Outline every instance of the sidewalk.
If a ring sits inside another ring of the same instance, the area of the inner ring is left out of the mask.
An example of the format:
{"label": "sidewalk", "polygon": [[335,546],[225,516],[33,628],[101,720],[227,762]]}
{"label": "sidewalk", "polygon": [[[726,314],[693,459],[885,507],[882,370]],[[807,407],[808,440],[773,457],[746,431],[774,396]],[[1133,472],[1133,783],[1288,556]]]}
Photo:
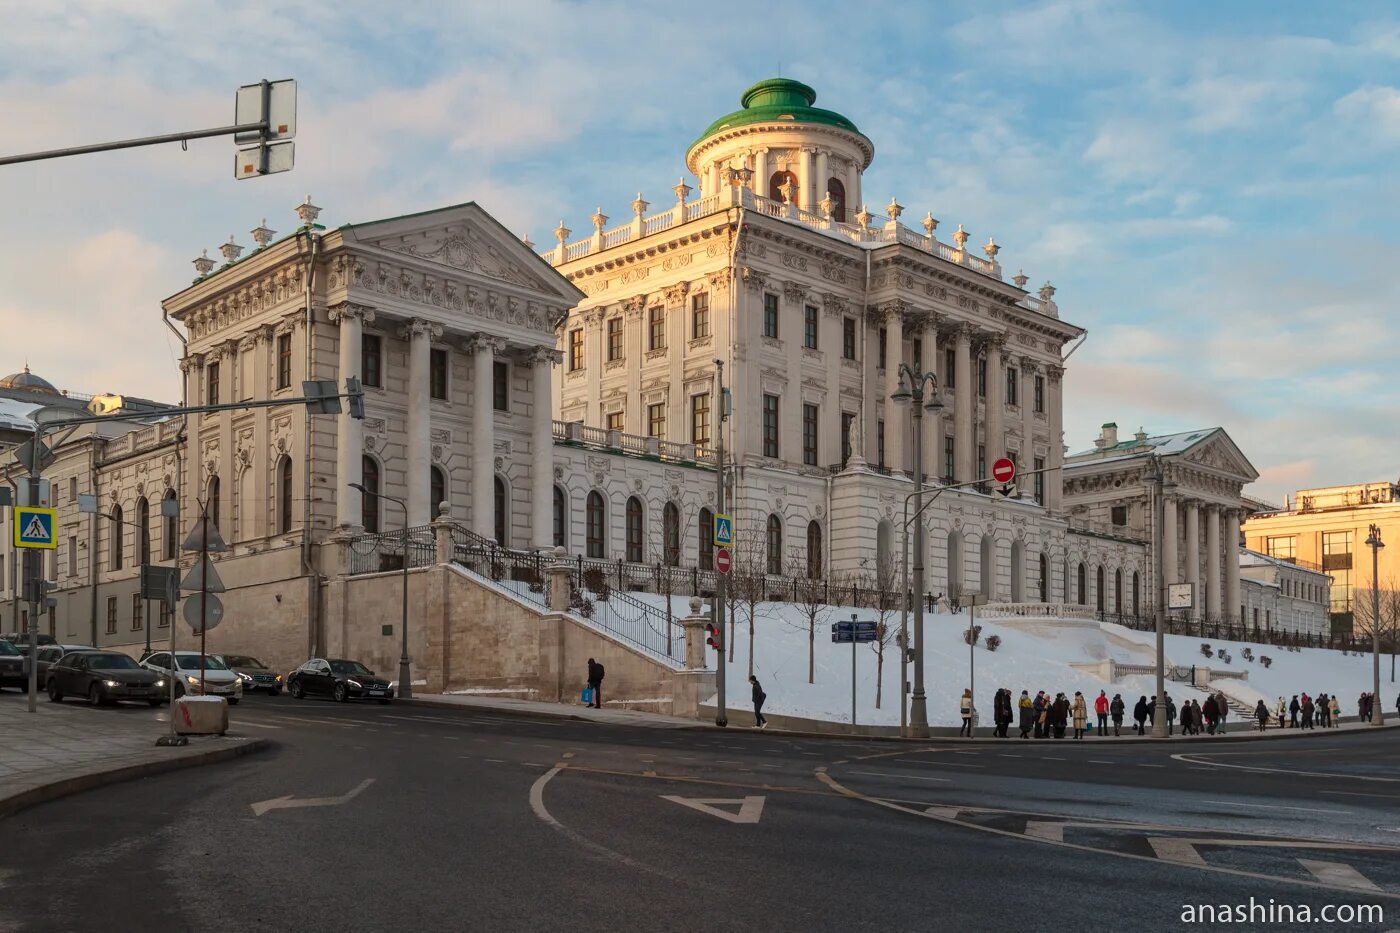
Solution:
{"label": "sidewalk", "polygon": [[186,767],[230,759],[266,747],[268,740],[235,736],[192,737],[184,747],[156,747],[155,740],[167,728],[165,721],[153,722],[150,718],[125,715],[115,710],[86,708],[75,703],[58,706],[42,698],[36,712],[30,715],[24,698],[9,691],[0,695],[0,818],[35,804],[112,783]]}
{"label": "sidewalk", "polygon": [[704,727],[704,721],[620,708],[593,709],[584,705],[535,701],[503,697],[453,694],[417,694],[411,700],[397,699],[396,704],[462,709],[506,715],[535,716],[657,729],[691,729]]}

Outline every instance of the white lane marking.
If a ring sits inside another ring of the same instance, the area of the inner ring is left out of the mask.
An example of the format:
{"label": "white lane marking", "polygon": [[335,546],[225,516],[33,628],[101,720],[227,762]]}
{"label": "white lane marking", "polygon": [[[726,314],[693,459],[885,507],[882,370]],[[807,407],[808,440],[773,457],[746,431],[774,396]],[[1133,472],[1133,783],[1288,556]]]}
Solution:
{"label": "white lane marking", "polygon": [[362,725],[368,724],[372,721],[356,720],[342,720],[319,718],[307,716],[298,716],[294,717],[268,717],[277,722],[289,725],[299,725],[305,723],[327,724],[350,728],[358,728]]}
{"label": "white lane marking", "polygon": [[367,778],[347,793],[336,797],[296,798],[290,795],[249,804],[254,814],[259,817],[272,810],[330,806],[339,805],[346,803],[357,796],[370,785],[375,782],[375,778]]}
{"label": "white lane marking", "polygon": [[1159,768],[1164,768],[1166,765],[1158,764],[1139,764],[1138,767]]}
{"label": "white lane marking", "polygon": [[1354,796],[1363,797],[1374,797],[1388,799],[1400,799],[1400,796],[1387,794],[1368,793],[1360,792],[1343,792],[1326,790],[1322,790],[1317,793],[1328,795]]}
{"label": "white lane marking", "polygon": [[919,775],[909,775],[887,772],[865,771],[852,771],[848,773],[862,775],[884,777],[898,779],[905,779],[935,782],[951,782],[952,779]]}
{"label": "white lane marking", "polygon": [[904,763],[914,764],[931,767],[953,767],[974,768],[981,769],[986,765],[968,763],[952,762],[941,760],[919,760],[913,759],[899,758],[894,760]]}
{"label": "white lane marking", "polygon": [[1230,801],[1206,799],[1204,803],[1214,803],[1232,806],[1302,811],[1323,813],[1346,814],[1352,811],[1323,809],[1312,807],[1304,807],[1242,803]]}
{"label": "white lane marking", "polygon": [[1117,763],[1110,760],[1099,760],[1091,759],[1087,761],[1090,763],[1103,764],[1107,764],[1111,765]]}
{"label": "white lane marking", "polygon": [[282,726],[254,722],[243,720],[235,720],[230,724],[241,727],[249,727],[262,729],[281,730]]}
{"label": "white lane marking", "polygon": [[1174,759],[1190,764],[1206,765],[1215,768],[1223,768],[1265,773],[1278,773],[1301,777],[1323,777],[1387,783],[1400,783],[1400,779],[1380,776],[1325,772],[1298,771],[1294,770],[1218,762],[1196,756],[1192,753],[1181,753],[1170,756]]}
{"label": "white lane marking", "polygon": [[596,854],[622,863],[632,868],[673,880],[678,880],[667,873],[648,865],[635,861],[627,856],[594,842],[556,820],[549,812],[544,801],[544,789],[552,779],[566,768],[562,765],[557,765],[541,775],[532,785],[529,794],[530,807],[538,818],[570,840]]}
{"label": "white lane marking", "polygon": [[1202,867],[1207,867],[1207,863],[1190,841],[1171,837],[1149,837],[1148,841],[1158,858],[1163,860]]}
{"label": "white lane marking", "polygon": [[492,763],[505,763],[505,760],[499,759],[490,758],[486,758],[485,761]]}
{"label": "white lane marking", "polygon": [[977,752],[967,751],[954,751],[955,754],[966,755],[974,755],[978,754]]}
{"label": "white lane marking", "polygon": [[[672,795],[660,795],[661,799],[676,803],[735,824],[757,824],[761,818],[765,797],[761,795],[751,795],[740,798],[690,798]],[[737,813],[717,808],[719,805],[731,806],[739,805]]]}
{"label": "white lane marking", "polygon": [[999,757],[1010,758],[1021,758],[1025,756],[1017,754],[1013,754],[1003,753],[998,755]]}
{"label": "white lane marking", "polygon": [[1372,892],[1378,892],[1383,890],[1368,879],[1352,866],[1344,863],[1298,858],[1299,864],[1320,881],[1325,883]]}
{"label": "white lane marking", "polygon": [[1046,760],[1065,761],[1066,759],[1062,757],[1048,756],[1040,756],[1042,760]]}

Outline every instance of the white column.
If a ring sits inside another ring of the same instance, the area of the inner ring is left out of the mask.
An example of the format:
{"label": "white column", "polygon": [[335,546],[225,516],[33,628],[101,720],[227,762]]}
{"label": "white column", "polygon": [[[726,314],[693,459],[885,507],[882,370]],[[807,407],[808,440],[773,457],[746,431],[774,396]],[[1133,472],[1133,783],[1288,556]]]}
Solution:
{"label": "white column", "polygon": [[1049,462],[1047,466],[1052,468],[1046,479],[1047,500],[1050,510],[1058,513],[1061,509],[1063,486],[1063,473],[1062,469],[1064,449],[1063,440],[1062,379],[1064,371],[1061,366],[1051,365],[1046,368],[1047,376],[1047,401]]}
{"label": "white column", "polygon": [[751,183],[753,192],[760,196],[767,197],[769,193],[768,182],[769,168],[767,162],[767,148],[759,148],[754,151],[753,158],[753,177]]}
{"label": "white column", "polygon": [[413,319],[399,329],[399,336],[409,341],[409,365],[407,427],[407,499],[409,527],[419,527],[429,523],[432,513],[430,473],[431,459],[430,417],[431,413],[430,388],[430,342],[433,336],[441,336],[441,328],[421,319]]}
{"label": "white column", "polygon": [[1206,595],[1204,607],[1205,617],[1218,622],[1222,617],[1220,584],[1222,563],[1219,507],[1214,505],[1206,505],[1207,526],[1206,533]]}
{"label": "white column", "polygon": [[1192,584],[1193,602],[1189,617],[1193,620],[1199,620],[1203,603],[1200,587],[1200,502],[1195,499],[1186,501],[1185,542],[1185,582]]}
{"label": "white column", "polygon": [[975,479],[975,444],[973,407],[977,389],[971,358],[971,341],[974,330],[972,325],[960,324],[955,332],[954,426],[955,482],[960,483]]}
{"label": "white column", "polygon": [[1006,341],[1006,334],[998,333],[989,337],[987,353],[987,374],[988,382],[986,400],[985,448],[988,462],[988,475],[990,475],[990,464],[1006,454],[1004,419],[1005,411],[1005,372],[1003,362],[1003,351]]}
{"label": "white column", "polygon": [[501,346],[500,339],[478,334],[470,346],[473,369],[473,397],[471,439],[472,451],[471,500],[472,530],[482,537],[494,539],[494,428],[493,381],[494,355]]}
{"label": "white column", "polygon": [[533,350],[527,359],[532,371],[531,473],[532,493],[532,536],[535,547],[547,548],[554,546],[553,531],[553,418],[549,400],[552,383],[552,367],[561,358],[558,350],[546,347],[538,347]]}
{"label": "white column", "polygon": [[817,206],[828,194],[829,165],[829,156],[826,150],[819,150],[816,154],[812,191],[812,210],[818,210]]}
{"label": "white column", "polygon": [[843,441],[841,430],[841,383],[844,330],[844,305],[834,296],[824,297],[822,316],[821,348],[826,366],[826,393],[823,400],[819,431],[819,466],[824,467],[840,463]]}
{"label": "white column", "polygon": [[1224,511],[1223,550],[1225,580],[1224,593],[1225,600],[1224,613],[1226,620],[1244,622],[1238,616],[1241,606],[1240,577],[1239,572],[1239,524],[1240,518],[1238,509],[1228,509]]}
{"label": "white column", "polygon": [[[928,482],[936,482],[941,475],[942,439],[943,433],[942,418],[938,413],[926,411],[923,417],[924,432],[923,443],[923,464],[915,464],[915,469],[920,469],[928,476]],[[929,315],[923,323],[921,333],[915,338],[922,340],[921,357],[924,372],[936,372],[939,352],[937,324],[937,315]],[[941,387],[932,391],[941,392]]]}
{"label": "white column", "polygon": [[884,405],[885,435],[885,464],[897,475],[903,474],[907,467],[904,451],[904,441],[909,420],[909,412],[894,402],[893,396],[899,387],[899,369],[902,358],[903,334],[903,318],[898,301],[885,308],[884,324],[885,330],[885,382]]}
{"label": "white column", "polygon": [[808,147],[803,147],[801,151],[801,159],[798,203],[800,208],[810,211],[814,209],[815,202],[820,199],[820,195],[814,196],[814,151]]}
{"label": "white column", "polygon": [[[362,460],[364,448],[363,423],[351,417],[347,404],[338,419],[337,448],[337,469],[335,497],[337,505],[337,528],[343,531],[359,528],[362,514],[360,494],[349,489],[347,484],[363,482]],[[374,320],[374,309],[347,303],[329,309],[330,321],[339,324],[339,381],[342,386],[347,377],[361,377],[363,324]]]}
{"label": "white column", "polygon": [[[1022,418],[1022,435],[1021,462],[1017,468],[1029,470],[1034,468],[1034,427],[1035,423],[1034,404],[1034,383],[1037,367],[1036,360],[1023,355],[1020,359],[1021,382],[1019,399]],[[1034,492],[1034,478],[1031,477],[1029,491]],[[1041,482],[1048,488],[1048,477]],[[1026,495],[1028,491],[1024,486],[1021,494]]]}
{"label": "white column", "polygon": [[860,169],[856,163],[852,163],[850,170],[850,183],[847,188],[848,198],[847,202],[848,212],[852,214],[861,210],[862,206],[861,174]]}
{"label": "white column", "polygon": [[1169,584],[1179,582],[1179,564],[1178,551],[1179,523],[1178,519],[1179,503],[1175,497],[1167,496],[1165,500],[1162,533],[1164,583]]}
{"label": "white column", "polygon": [[703,196],[711,196],[718,193],[721,183],[721,169],[718,162],[714,162],[709,166],[704,179],[704,187]]}

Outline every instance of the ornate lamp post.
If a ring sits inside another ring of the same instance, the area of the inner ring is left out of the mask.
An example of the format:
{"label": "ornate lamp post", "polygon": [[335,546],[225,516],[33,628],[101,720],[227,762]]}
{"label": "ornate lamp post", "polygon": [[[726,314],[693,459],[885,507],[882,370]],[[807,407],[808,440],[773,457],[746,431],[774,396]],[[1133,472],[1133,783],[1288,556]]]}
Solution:
{"label": "ornate lamp post", "polygon": [[1381,539],[1381,532],[1378,524],[1370,524],[1368,537],[1364,543],[1372,549],[1373,557],[1372,604],[1372,617],[1371,622],[1373,645],[1373,686],[1370,721],[1372,726],[1380,726],[1385,723],[1380,690],[1380,640],[1379,635],[1381,619],[1380,606],[1378,564],[1379,550],[1385,546]]}

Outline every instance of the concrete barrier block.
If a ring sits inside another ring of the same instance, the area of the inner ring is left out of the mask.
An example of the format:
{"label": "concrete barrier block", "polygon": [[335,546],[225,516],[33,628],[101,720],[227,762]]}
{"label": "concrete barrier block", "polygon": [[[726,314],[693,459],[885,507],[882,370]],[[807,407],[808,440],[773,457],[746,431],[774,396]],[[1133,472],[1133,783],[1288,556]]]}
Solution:
{"label": "concrete barrier block", "polygon": [[191,735],[224,734],[228,728],[228,705],[222,697],[186,696],[176,700],[173,712],[175,719],[175,729],[178,734]]}

